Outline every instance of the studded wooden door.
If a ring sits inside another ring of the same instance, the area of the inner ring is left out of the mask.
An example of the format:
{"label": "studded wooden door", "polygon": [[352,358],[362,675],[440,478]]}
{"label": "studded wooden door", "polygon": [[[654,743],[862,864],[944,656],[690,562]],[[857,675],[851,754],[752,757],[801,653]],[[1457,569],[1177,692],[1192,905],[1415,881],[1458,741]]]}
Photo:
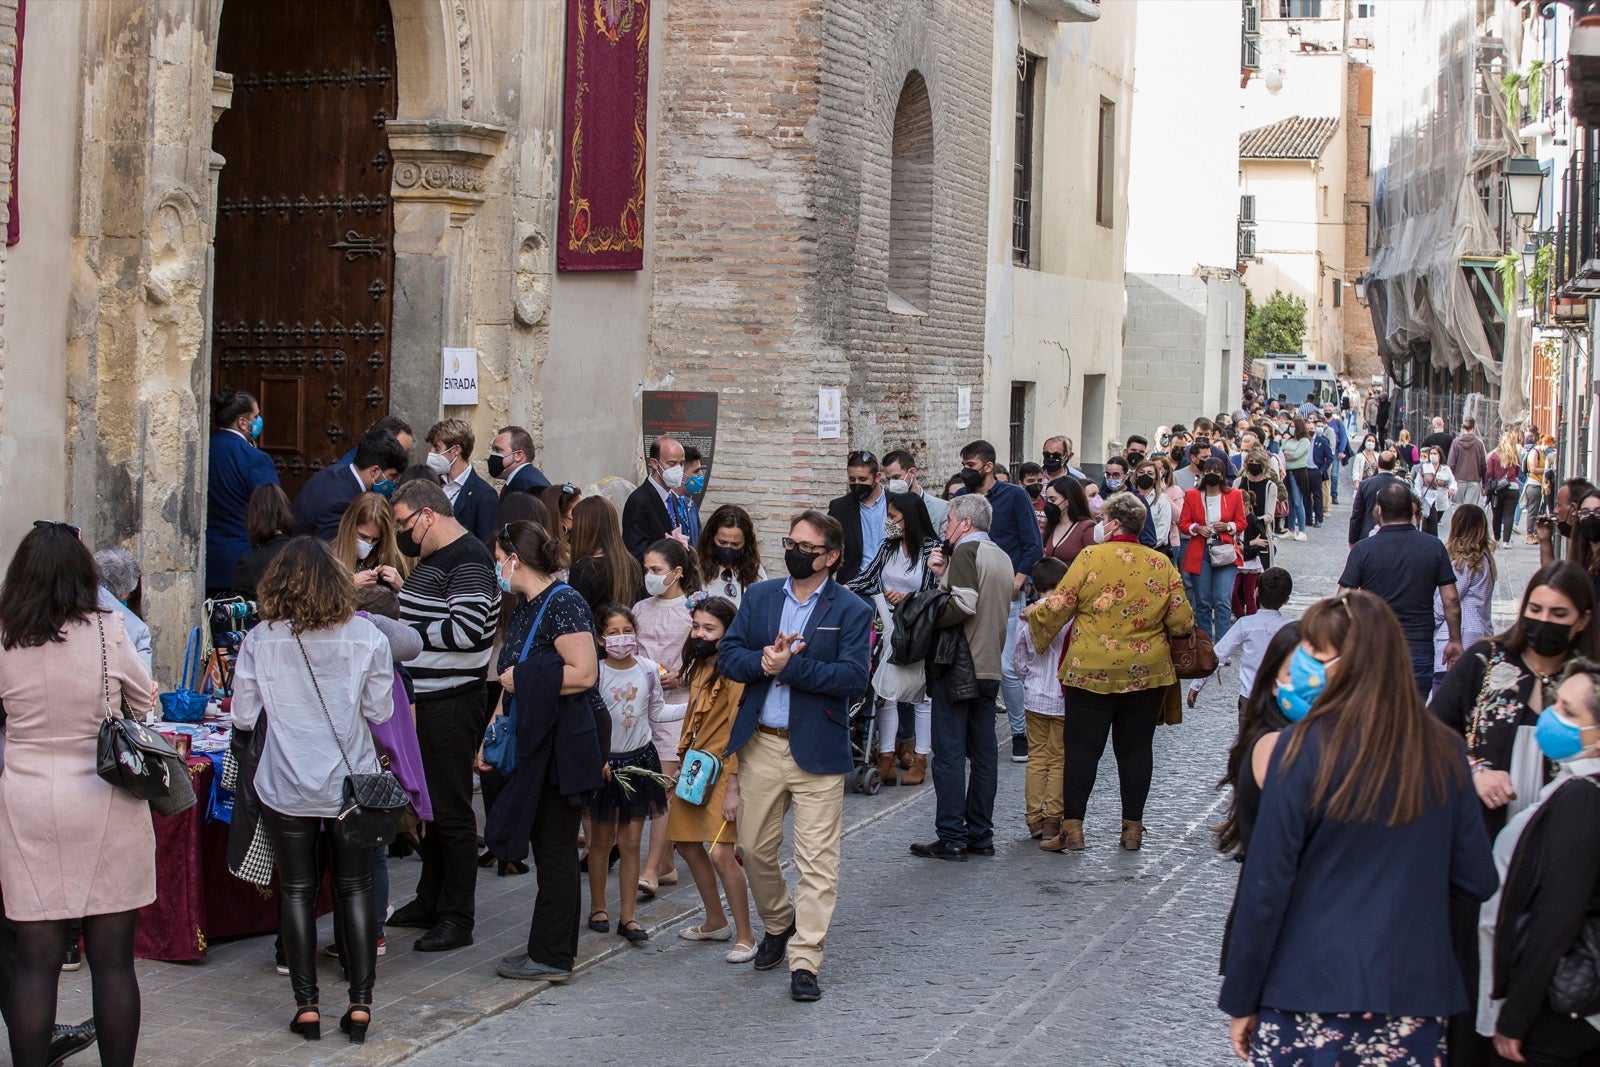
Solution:
{"label": "studded wooden door", "polygon": [[388,413],[393,269],[393,212],[386,124],[397,108],[393,29],[387,0],[225,0],[221,19],[217,68],[234,76],[232,106],[217,122],[213,146],[224,159],[218,192],[212,350],[213,387],[245,388],[259,398],[265,423],[261,445],[276,461],[284,488],[292,497],[310,474],[350,450],[367,425]]}

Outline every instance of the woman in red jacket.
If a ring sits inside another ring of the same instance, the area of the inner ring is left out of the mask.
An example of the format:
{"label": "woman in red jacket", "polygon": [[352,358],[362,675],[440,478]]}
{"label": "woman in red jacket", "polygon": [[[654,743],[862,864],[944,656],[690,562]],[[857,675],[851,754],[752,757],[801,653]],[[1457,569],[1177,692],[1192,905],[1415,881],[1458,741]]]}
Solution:
{"label": "woman in red jacket", "polygon": [[1186,492],[1180,519],[1180,534],[1188,539],[1183,552],[1182,565],[1186,590],[1198,624],[1217,642],[1226,633],[1232,622],[1231,604],[1235,581],[1242,558],[1238,542],[1246,527],[1246,518],[1242,492],[1225,486],[1225,461],[1214,457],[1203,462],[1199,486]]}

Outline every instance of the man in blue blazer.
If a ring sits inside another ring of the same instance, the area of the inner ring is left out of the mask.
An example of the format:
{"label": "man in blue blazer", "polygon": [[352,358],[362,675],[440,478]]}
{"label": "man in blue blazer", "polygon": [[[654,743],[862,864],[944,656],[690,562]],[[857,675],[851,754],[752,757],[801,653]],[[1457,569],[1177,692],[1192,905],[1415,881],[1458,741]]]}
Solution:
{"label": "man in blue blazer", "polygon": [[[788,579],[763,581],[748,588],[733,625],[719,646],[719,664],[724,675],[746,685],[726,753],[738,755],[738,773],[729,773],[723,817],[737,817],[746,875],[766,931],[753,962],[757,970],[771,970],[788,955],[792,998],[812,1002],[822,995],[816,979],[837,895],[844,775],[853,768],[847,707],[868,688],[872,609],[832,578],[843,554],[844,532],[837,520],[816,510],[796,515],[784,544]],[[793,852],[800,879],[793,899],[778,864],[785,810],[794,811]]]}
{"label": "man in blue blazer", "polygon": [[229,589],[236,561],[251,550],[246,527],[246,508],[250,497],[261,485],[279,485],[278,471],[271,457],[252,443],[259,438],[263,423],[258,402],[251,394],[240,390],[220,390],[212,400],[214,432],[210,441],[206,538],[206,588],[209,596]]}
{"label": "man in blue blazer", "polygon": [[532,436],[526,429],[514,425],[501,428],[491,442],[491,452],[486,464],[490,477],[503,481],[501,499],[514,492],[538,493],[552,484],[541,470],[533,465],[534,445]]}
{"label": "man in blue blazer", "polygon": [[333,539],[348,506],[361,493],[375,491],[387,496],[408,459],[406,452],[395,438],[380,431],[369,431],[358,443],[352,463],[332,464],[317,471],[304,485],[293,503],[294,531],[296,535],[313,535],[329,541]]}
{"label": "man in blue blazer", "polygon": [[472,534],[486,544],[492,544],[499,498],[493,488],[475,472],[470,463],[475,441],[475,434],[464,420],[452,418],[435,423],[427,432],[426,439],[429,449],[426,459],[427,465],[441,480],[446,496],[450,499],[455,519]]}

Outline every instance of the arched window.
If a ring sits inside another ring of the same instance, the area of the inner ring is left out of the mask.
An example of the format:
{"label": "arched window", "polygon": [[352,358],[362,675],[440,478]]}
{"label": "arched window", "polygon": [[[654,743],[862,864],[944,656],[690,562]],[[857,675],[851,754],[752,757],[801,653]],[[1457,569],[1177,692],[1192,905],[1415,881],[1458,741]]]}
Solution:
{"label": "arched window", "polygon": [[921,74],[913,70],[904,82],[895,112],[892,151],[889,260],[887,273],[890,309],[906,313],[926,312],[930,302],[933,225],[934,156],[932,115],[927,87]]}

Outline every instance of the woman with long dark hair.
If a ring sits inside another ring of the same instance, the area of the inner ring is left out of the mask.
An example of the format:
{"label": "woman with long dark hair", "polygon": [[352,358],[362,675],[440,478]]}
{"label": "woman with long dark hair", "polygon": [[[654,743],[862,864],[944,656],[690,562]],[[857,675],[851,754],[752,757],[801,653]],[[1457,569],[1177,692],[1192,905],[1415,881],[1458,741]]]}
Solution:
{"label": "woman with long dark hair", "polygon": [[280,882],[280,928],[297,1008],[289,1028],[311,1041],[321,1038],[316,964],[316,904],[323,871],[319,856],[330,856],[333,888],[340,914],[343,957],[349,980],[349,1008],[339,1025],[353,1043],[363,1042],[371,1018],[377,935],[372,900],[373,847],[348,844],[332,826],[344,808],[342,790],[347,775],[376,773],[379,761],[368,723],[385,723],[393,714],[393,661],[389,642],[372,622],[354,613],[355,588],[350,573],[321,539],[305,535],[292,539],[267,570],[258,589],[260,622],[242,641],[235,672],[231,714],[235,730],[253,731],[265,713],[267,735],[253,781],[262,820],[273,846]]}
{"label": "woman with long dark hair", "polygon": [[293,515],[289,500],[280,487],[276,483],[259,486],[252,494],[246,509],[246,524],[251,548],[234,566],[231,585],[233,592],[248,598],[254,598],[257,586],[267,567],[293,536]]}
{"label": "woman with long dark hair", "polygon": [[604,496],[596,495],[581,499],[572,510],[572,527],[568,541],[569,583],[588,603],[592,613],[612,603],[633,604],[642,598],[644,590],[643,571],[638,560],[628,552],[621,534],[620,517],[614,505]]}
{"label": "woman with long dark hair", "polygon": [[1069,565],[1083,549],[1094,543],[1094,520],[1088,498],[1082,484],[1075,478],[1064,476],[1049,482],[1044,491],[1046,523],[1043,538],[1044,554]]}
{"label": "woman with long dark hair", "polygon": [[133,962],[137,911],[156,899],[155,840],[149,804],[101,780],[95,772],[98,725],[125,703],[129,714],[140,718],[153,706],[155,688],[117,613],[98,609],[99,572],[74,526],[38,521],[18,546],[0,589],[0,699],[5,706],[5,766],[0,778],[0,875],[6,917],[15,924],[16,960],[7,1013],[12,1061],[20,1067],[41,1067],[48,1061],[67,926],[80,919],[93,976],[94,1016],[102,1064],[128,1067],[134,1063],[140,1024],[140,995]]}
{"label": "woman with long dark hair", "polygon": [[1241,884],[1219,1006],[1231,1017],[1232,1048],[1242,1061],[1274,1065],[1305,1063],[1312,1054],[1333,1063],[1360,1060],[1364,1049],[1382,1045],[1395,1062],[1436,1063],[1445,1055],[1445,1017],[1467,1006],[1466,989],[1451,953],[1449,907],[1452,896],[1482,902],[1497,883],[1460,740],[1427,713],[1413,683],[1404,634],[1385,602],[1367,591],[1349,591],[1314,604],[1301,620],[1301,642],[1291,656],[1287,682],[1278,683],[1278,701],[1293,725],[1279,736],[1271,759]]}
{"label": "woman with long dark hair", "polygon": [[[1278,701],[1279,686],[1289,684],[1288,668],[1291,655],[1300,643],[1299,623],[1291,622],[1278,631],[1268,644],[1256,674],[1254,685],[1241,713],[1239,732],[1227,758],[1227,772],[1217,785],[1231,788],[1228,815],[1215,829],[1218,850],[1244,864],[1259,811],[1266,774],[1279,733],[1291,724]],[[1238,886],[1224,927],[1220,973],[1225,973],[1228,947],[1238,896]],[[1242,865],[1239,880],[1242,884]]]}
{"label": "woman with long dark hair", "polygon": [[766,579],[751,518],[744,508],[726,503],[717,508],[704,525],[697,547],[700,573],[706,590],[709,594],[725,598],[737,607],[741,604],[745,590],[754,583]]}

